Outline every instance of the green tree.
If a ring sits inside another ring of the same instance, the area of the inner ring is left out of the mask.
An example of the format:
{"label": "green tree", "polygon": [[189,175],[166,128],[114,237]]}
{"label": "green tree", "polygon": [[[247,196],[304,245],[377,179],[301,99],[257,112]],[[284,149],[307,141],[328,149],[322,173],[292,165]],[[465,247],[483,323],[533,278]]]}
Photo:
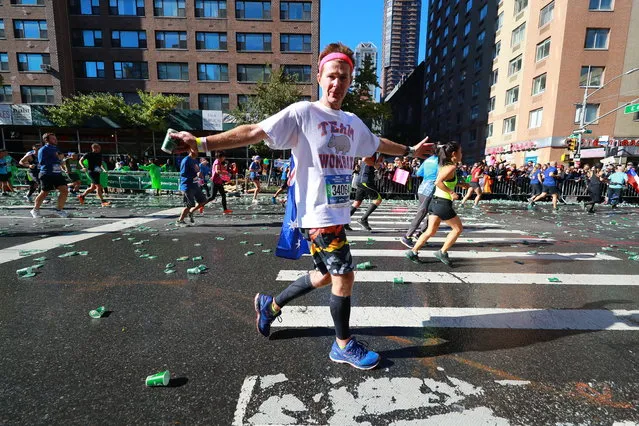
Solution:
{"label": "green tree", "polygon": [[[282,68],[273,71],[269,80],[258,82],[250,94],[246,103],[230,112],[230,114],[236,121],[238,125],[244,124],[257,123],[278,112],[290,105],[301,100],[303,95],[297,84],[297,80],[295,76],[291,76],[284,74]],[[268,156],[269,150],[262,141],[261,143],[249,146],[253,152],[261,156]]]}
{"label": "green tree", "polygon": [[351,87],[346,95],[342,104],[342,110],[354,113],[366,124],[373,129],[380,129],[383,122],[391,118],[392,113],[389,105],[375,102],[370,91],[370,86],[376,87],[380,87],[377,78],[376,71],[369,57],[365,57],[361,68],[355,78]]}
{"label": "green tree", "polygon": [[60,105],[53,106],[48,109],[49,116],[52,122],[61,127],[74,127],[81,126],[88,120],[94,117],[105,117],[109,119],[123,127],[144,127],[153,130],[163,130],[166,126],[165,121],[168,114],[173,109],[181,102],[181,98],[177,96],[168,96],[137,91],[141,100],[140,104],[128,105],[122,96],[109,93],[102,93],[80,94],[64,99]]}

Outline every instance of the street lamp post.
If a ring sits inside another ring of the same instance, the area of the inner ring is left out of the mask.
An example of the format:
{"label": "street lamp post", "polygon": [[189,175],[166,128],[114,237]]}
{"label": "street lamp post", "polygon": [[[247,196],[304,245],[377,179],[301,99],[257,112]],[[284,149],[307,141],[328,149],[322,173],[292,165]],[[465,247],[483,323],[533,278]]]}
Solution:
{"label": "street lamp post", "polygon": [[577,141],[577,150],[576,154],[579,158],[580,154],[582,141],[582,132],[580,132],[584,130],[585,123],[585,119],[587,104],[587,99],[614,81],[626,75],[628,75],[634,72],[639,71],[639,67],[635,67],[615,77],[610,80],[605,84],[601,86],[594,91],[590,93],[588,93],[589,82],[590,78],[590,70],[588,71],[585,88],[584,89],[584,95],[583,100],[581,104],[581,108],[579,126],[579,131]]}

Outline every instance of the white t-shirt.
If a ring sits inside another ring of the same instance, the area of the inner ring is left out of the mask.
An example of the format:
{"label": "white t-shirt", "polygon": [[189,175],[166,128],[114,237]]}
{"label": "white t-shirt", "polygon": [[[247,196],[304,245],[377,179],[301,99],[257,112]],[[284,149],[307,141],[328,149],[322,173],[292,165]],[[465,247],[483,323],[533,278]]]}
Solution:
{"label": "white t-shirt", "polygon": [[261,122],[259,126],[268,136],[266,143],[271,149],[291,149],[295,164],[295,196],[298,212],[298,226],[304,228],[318,228],[350,223],[350,198],[351,178],[355,157],[371,156],[377,151],[380,141],[356,115],[344,111],[331,109],[318,102],[298,102]]}

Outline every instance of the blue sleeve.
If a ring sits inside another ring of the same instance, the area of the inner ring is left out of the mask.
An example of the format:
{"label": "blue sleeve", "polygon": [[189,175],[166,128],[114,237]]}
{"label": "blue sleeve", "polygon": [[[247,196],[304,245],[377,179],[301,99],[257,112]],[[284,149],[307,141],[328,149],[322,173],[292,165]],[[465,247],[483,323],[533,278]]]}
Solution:
{"label": "blue sleeve", "polygon": [[426,160],[425,162],[424,160],[418,169],[415,176],[424,177],[425,173]]}

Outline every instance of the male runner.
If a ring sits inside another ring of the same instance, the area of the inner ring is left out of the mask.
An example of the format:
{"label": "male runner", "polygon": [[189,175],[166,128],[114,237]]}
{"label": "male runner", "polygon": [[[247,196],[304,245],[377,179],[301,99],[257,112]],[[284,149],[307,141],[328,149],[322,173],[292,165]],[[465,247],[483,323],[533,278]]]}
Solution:
{"label": "male runner", "polygon": [[351,217],[361,205],[363,200],[368,197],[373,200],[368,209],[358,221],[361,226],[368,231],[372,230],[368,222],[368,218],[377,208],[381,204],[383,200],[375,184],[375,172],[380,166],[383,160],[382,156],[363,157],[360,171],[357,176],[355,200],[352,204],[350,211]]}
{"label": "male runner", "polygon": [[63,209],[68,195],[67,181],[62,175],[61,161],[64,155],[57,149],[57,137],[52,133],[45,133],[42,138],[46,145],[38,150],[37,159],[40,168],[40,172],[38,177],[41,184],[41,191],[35,200],[34,208],[30,212],[33,218],[40,218],[40,207],[50,191],[55,190],[59,192],[55,213],[60,217],[68,217],[68,213]]}
{"label": "male runner", "polygon": [[[101,203],[102,207],[106,207],[110,205],[110,203],[104,200],[103,195],[104,190],[100,180],[101,171],[106,173],[106,171],[103,167],[103,160],[101,152],[101,146],[96,143],[91,145],[92,152],[84,154],[80,160],[80,164],[82,165],[82,170],[86,172],[91,180],[91,184],[82,194],[78,196],[78,199],[81,204],[84,204],[86,195],[97,190],[97,196]],[[85,169],[85,159],[87,163],[87,165]]]}
{"label": "male runner", "polygon": [[42,143],[37,143],[32,146],[32,150],[26,153],[24,156],[19,162],[20,165],[28,169],[27,174],[27,179],[29,182],[29,189],[25,198],[30,204],[32,201],[32,196],[35,191],[39,188],[40,182],[38,177],[39,173],[38,156],[38,150],[42,147]]}
{"label": "male runner", "polygon": [[204,205],[206,204],[207,200],[202,190],[197,181],[199,170],[198,153],[197,149],[193,148],[188,155],[183,158],[180,167],[180,189],[183,193],[184,208],[176,224],[181,225],[186,225],[185,219],[188,214],[191,223],[195,223],[193,213],[199,209],[203,209]]}
{"label": "male runner", "polygon": [[269,337],[271,322],[281,314],[281,308],[293,300],[317,288],[331,285],[330,310],[335,326],[336,335],[329,356],[334,362],[347,363],[359,369],[372,369],[379,363],[380,355],[370,350],[351,335],[349,325],[352,291],[354,280],[354,266],[344,228],[349,221],[349,199],[351,174],[355,157],[370,157],[377,151],[391,155],[408,155],[413,153],[423,158],[433,148],[425,140],[410,148],[373,135],[358,117],[351,113],[341,111],[342,102],[352,81],[353,65],[353,51],[341,43],[331,43],[320,53],[317,80],[322,89],[322,98],[316,102],[300,102],[293,104],[258,124],[242,125],[226,132],[197,139],[188,132],[173,133],[172,138],[180,140],[179,151],[197,146],[200,151],[237,148],[264,140],[271,149],[291,149],[296,167],[290,172],[295,174],[296,188],[294,201],[297,206],[297,224],[311,244],[311,252],[316,270],[299,278],[275,298],[258,292],[255,298],[258,332]]}
{"label": "male runner", "polygon": [[80,183],[81,185],[79,170],[81,169],[80,164],[77,153],[71,152],[67,156],[62,164],[63,169],[67,174],[71,182],[68,186],[70,187],[70,193],[75,194],[80,188]]}

